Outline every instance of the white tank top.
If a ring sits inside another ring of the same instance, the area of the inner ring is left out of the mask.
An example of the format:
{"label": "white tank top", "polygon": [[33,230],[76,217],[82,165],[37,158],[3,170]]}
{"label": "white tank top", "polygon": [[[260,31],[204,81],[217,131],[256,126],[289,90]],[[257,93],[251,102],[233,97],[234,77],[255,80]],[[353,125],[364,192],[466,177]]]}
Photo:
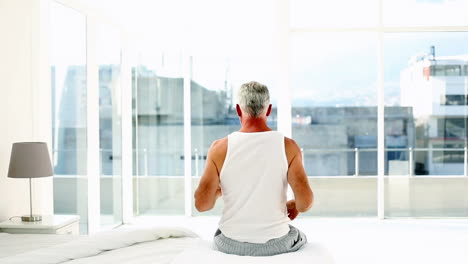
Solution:
{"label": "white tank top", "polygon": [[226,157],[220,175],[220,182],[224,204],[223,213],[218,227],[224,235],[237,241],[255,243],[264,243],[268,240],[286,235],[289,231],[289,221],[286,205],[287,199],[287,178],[288,164],[285,149],[284,135],[276,131],[250,133],[236,132],[228,135],[228,145]]}

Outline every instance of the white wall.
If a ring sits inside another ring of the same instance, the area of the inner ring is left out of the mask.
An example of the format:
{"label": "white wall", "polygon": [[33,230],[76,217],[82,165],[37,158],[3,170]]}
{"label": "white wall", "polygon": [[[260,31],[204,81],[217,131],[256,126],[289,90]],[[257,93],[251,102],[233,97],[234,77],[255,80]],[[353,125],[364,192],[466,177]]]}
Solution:
{"label": "white wall", "polygon": [[[29,187],[28,180],[7,178],[11,147],[12,143],[20,141],[46,141],[50,149],[51,135],[50,72],[47,59],[47,42],[48,36],[46,30],[47,20],[48,0],[0,0],[0,7],[0,155],[0,221],[16,216],[29,213]],[[53,199],[52,178],[33,179],[33,213],[42,214],[53,214]]]}

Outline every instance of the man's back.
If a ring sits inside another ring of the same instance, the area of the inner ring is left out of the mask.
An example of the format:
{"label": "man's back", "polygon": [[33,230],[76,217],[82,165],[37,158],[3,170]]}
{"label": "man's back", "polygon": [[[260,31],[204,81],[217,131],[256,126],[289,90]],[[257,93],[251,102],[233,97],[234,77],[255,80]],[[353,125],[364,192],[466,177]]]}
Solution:
{"label": "man's back", "polygon": [[281,133],[274,131],[251,133],[234,132],[228,136],[226,156],[220,174],[220,183],[223,195],[224,208],[219,227],[223,234],[232,239],[243,242],[258,243],[264,243],[269,240],[283,236],[289,232],[289,219],[287,215],[286,202],[288,162],[286,157],[284,137]]}
{"label": "man's back", "polygon": [[[205,170],[195,193],[195,207],[201,212],[212,209],[219,197],[224,196],[225,208],[219,229],[215,233],[214,242],[219,251],[232,254],[256,256],[266,256],[297,251],[307,242],[305,234],[296,228],[288,224],[290,219],[295,219],[299,213],[309,210],[313,202],[313,195],[302,162],[301,150],[294,140],[284,137],[280,133],[272,131],[267,124],[267,118],[273,109],[269,101],[268,87],[257,82],[249,82],[241,86],[238,93],[238,103],[236,109],[242,128],[228,137],[214,141],[208,152]],[[295,199],[286,202],[286,190],[288,182],[293,190]]]}

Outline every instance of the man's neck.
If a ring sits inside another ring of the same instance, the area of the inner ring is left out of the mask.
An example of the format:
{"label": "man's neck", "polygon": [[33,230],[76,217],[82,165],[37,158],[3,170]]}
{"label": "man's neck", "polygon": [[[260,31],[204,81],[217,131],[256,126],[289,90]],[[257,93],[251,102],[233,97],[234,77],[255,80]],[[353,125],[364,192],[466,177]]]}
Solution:
{"label": "man's neck", "polygon": [[265,119],[261,118],[245,118],[247,119],[243,120],[239,132],[260,132],[271,131],[272,129],[267,126],[266,121]]}

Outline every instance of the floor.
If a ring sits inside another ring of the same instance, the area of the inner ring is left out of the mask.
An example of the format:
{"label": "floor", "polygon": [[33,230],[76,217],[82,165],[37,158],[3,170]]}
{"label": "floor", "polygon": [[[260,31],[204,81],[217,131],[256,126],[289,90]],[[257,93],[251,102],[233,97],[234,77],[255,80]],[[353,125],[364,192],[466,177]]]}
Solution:
{"label": "floor", "polygon": [[[305,217],[294,220],[292,224],[305,232],[309,241],[320,243],[328,249],[334,257],[336,263],[344,263],[348,264],[357,263],[361,264],[390,263],[395,264],[410,263],[439,264],[444,263],[451,264],[468,264],[468,219],[450,219],[446,220],[434,219],[391,219],[380,221],[376,219],[356,218],[315,218]],[[211,240],[220,217],[137,217],[132,225],[143,226],[161,225],[166,226],[179,226],[188,228],[196,232],[204,239]]]}

